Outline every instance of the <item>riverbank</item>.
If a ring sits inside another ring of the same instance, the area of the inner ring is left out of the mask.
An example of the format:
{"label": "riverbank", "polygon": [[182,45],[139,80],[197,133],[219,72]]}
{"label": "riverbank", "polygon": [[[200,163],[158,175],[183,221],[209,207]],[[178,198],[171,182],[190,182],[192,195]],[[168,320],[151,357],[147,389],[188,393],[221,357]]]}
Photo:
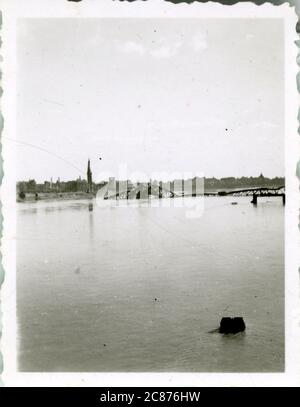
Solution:
{"label": "riverbank", "polygon": [[83,199],[92,199],[95,195],[91,193],[81,192],[55,192],[47,193],[49,192],[45,193],[26,193],[24,199],[17,195],[17,202],[30,202],[42,200],[55,201]]}

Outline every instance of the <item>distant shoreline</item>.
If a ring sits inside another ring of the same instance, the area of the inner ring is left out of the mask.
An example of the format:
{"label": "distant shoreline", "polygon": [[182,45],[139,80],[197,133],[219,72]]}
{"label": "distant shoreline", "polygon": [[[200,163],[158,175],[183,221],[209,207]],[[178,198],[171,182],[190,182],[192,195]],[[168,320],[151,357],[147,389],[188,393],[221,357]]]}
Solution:
{"label": "distant shoreline", "polygon": [[[26,193],[24,199],[20,198],[17,193],[17,202],[21,203],[43,201],[57,201],[74,200],[93,199],[96,195],[95,193],[91,193],[85,192],[79,191],[81,192],[50,192]],[[207,195],[212,196],[220,196],[217,194],[223,191],[230,192],[237,190],[237,191],[241,188],[226,188],[222,189],[210,188],[205,188],[204,193],[197,196],[203,196]],[[254,185],[243,187],[246,189],[250,189],[261,188],[261,186],[255,186]],[[271,185],[273,186],[268,185],[269,188],[277,188],[279,185]],[[186,195],[187,198],[192,195]]]}
{"label": "distant shoreline", "polygon": [[55,201],[72,200],[89,199],[93,199],[94,195],[90,193],[80,192],[47,192],[43,193],[37,193],[37,197],[35,193],[26,193],[25,197],[26,198],[22,199],[17,196],[17,202],[23,203],[26,202],[36,202],[41,200],[46,201]]}

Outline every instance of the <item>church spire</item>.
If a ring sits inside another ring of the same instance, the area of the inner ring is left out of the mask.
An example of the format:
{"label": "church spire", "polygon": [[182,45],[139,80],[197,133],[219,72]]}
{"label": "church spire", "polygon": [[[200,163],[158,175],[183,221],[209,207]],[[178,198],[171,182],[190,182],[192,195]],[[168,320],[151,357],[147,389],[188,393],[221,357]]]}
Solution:
{"label": "church spire", "polygon": [[88,188],[87,192],[91,192],[93,191],[92,178],[92,174],[90,166],[90,159],[88,159],[87,174],[87,178]]}

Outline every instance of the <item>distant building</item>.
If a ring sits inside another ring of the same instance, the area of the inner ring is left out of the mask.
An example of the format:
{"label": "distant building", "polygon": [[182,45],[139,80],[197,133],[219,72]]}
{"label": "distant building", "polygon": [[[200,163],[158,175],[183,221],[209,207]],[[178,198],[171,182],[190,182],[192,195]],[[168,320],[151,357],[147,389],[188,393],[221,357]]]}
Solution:
{"label": "distant building", "polygon": [[59,176],[55,184],[55,189],[57,192],[61,192],[61,187],[60,178]]}
{"label": "distant building", "polygon": [[36,189],[37,185],[35,180],[33,179],[32,179],[28,181],[27,186],[27,192],[34,193],[36,192]]}
{"label": "distant building", "polygon": [[26,193],[27,191],[27,182],[23,181],[19,181],[21,182],[17,182],[17,193]]}
{"label": "distant building", "polygon": [[51,190],[51,182],[47,181],[44,181],[44,192],[50,192]]}
{"label": "distant building", "polygon": [[88,185],[86,180],[81,179],[81,177],[79,177],[76,181],[76,191],[79,192],[86,192],[88,188]]}
{"label": "distant building", "polygon": [[110,198],[111,196],[115,196],[117,192],[117,185],[115,177],[109,177],[108,186],[108,197]]}

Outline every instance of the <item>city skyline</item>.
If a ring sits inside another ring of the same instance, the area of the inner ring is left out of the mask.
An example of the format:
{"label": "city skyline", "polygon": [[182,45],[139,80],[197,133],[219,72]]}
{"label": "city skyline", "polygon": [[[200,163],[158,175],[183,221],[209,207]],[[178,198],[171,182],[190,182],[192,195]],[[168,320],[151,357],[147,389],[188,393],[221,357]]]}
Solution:
{"label": "city skyline", "polygon": [[[156,173],[157,177],[142,177],[138,178],[134,177],[133,178],[121,176],[121,177],[110,175],[105,179],[97,180],[99,181],[94,182],[92,175],[92,171],[91,160],[88,158],[87,165],[86,175],[82,177],[80,174],[77,178],[71,179],[64,179],[60,176],[57,177],[57,179],[53,178],[41,180],[41,182],[37,182],[37,184],[49,183],[51,184],[66,183],[76,181],[85,182],[88,184],[94,184],[101,183],[114,179],[118,181],[142,182],[161,181],[165,182],[177,180],[187,180],[195,178],[202,178],[210,180],[214,179],[219,181],[232,179],[236,180],[247,179],[285,179],[285,176],[265,177],[262,171],[259,175],[253,176],[244,176],[236,177],[232,176],[222,177],[205,177],[205,175],[200,176],[195,173],[193,176],[185,174],[185,177],[166,177],[166,173],[163,173],[161,177]],[[36,178],[31,178],[27,179],[19,179],[16,183],[35,181],[36,183]]]}
{"label": "city skyline", "polygon": [[229,191],[246,192],[258,190],[262,193],[276,194],[283,197],[283,203],[285,203],[285,194],[279,190],[284,189],[285,183],[285,178],[265,178],[262,173],[257,177],[243,177],[241,178],[229,177],[219,179],[215,178],[208,178],[195,176],[191,178],[173,178],[164,181],[160,178],[144,180],[120,179],[112,177],[97,183],[93,182],[90,159],[88,159],[87,168],[86,179],[77,178],[76,180],[62,181],[58,178],[56,182],[52,180],[38,183],[33,179],[26,181],[17,182],[17,200],[21,201],[25,199],[27,194],[34,195],[36,200],[40,199],[40,193],[49,197],[52,195],[63,197],[78,196],[83,197],[84,194],[87,197],[100,193],[103,199],[112,199],[112,197],[123,199],[149,199],[150,196],[155,196],[159,198],[168,197],[190,196],[194,197],[205,194],[222,195],[226,195]]}
{"label": "city skyline", "polygon": [[271,178],[265,177],[262,173],[256,177],[226,177],[220,178],[200,176],[178,178],[170,178],[166,179],[162,177],[153,178],[144,179],[120,178],[111,176],[98,182],[93,182],[91,163],[88,158],[86,176],[82,179],[80,175],[77,179],[63,181],[59,176],[56,181],[52,179],[37,183],[35,179],[23,180],[17,182],[17,190],[25,192],[25,190],[30,191],[41,190],[44,192],[56,191],[58,192],[77,191],[90,193],[94,193],[96,186],[98,189],[109,183],[123,183],[134,185],[143,184],[154,185],[163,183],[164,184],[173,184],[179,182],[177,186],[181,185],[185,182],[200,180],[202,179],[208,187],[217,186],[219,187],[249,185],[268,185],[272,184],[277,186],[284,184],[285,177],[277,177]]}

